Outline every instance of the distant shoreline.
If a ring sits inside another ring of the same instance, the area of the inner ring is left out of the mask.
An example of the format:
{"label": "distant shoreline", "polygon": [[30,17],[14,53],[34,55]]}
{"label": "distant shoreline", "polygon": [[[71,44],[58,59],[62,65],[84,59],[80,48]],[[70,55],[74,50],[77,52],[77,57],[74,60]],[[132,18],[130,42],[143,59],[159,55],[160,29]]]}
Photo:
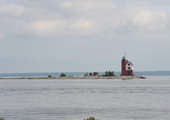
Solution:
{"label": "distant shoreline", "polygon": [[[12,78],[27,77],[46,77],[50,75],[51,76],[59,76],[62,74],[60,73],[64,73],[68,76],[75,76],[73,77],[77,76],[76,77],[80,76],[84,76],[85,73],[89,73],[90,72],[40,72],[42,73],[38,72],[33,72],[31,73],[0,73],[0,78]],[[140,71],[135,71],[134,74],[136,76],[170,76],[170,71],[144,71],[138,72]],[[115,75],[118,76],[122,73],[120,72],[114,72]],[[98,72],[99,75],[105,74],[105,72]]]}
{"label": "distant shoreline", "polygon": [[147,79],[145,77],[141,76],[106,76],[108,77],[100,76],[88,76],[86,77],[18,77],[14,78],[16,77],[12,77],[10,78],[11,77],[4,78],[0,78],[1,79],[120,79],[124,80],[131,79]]}

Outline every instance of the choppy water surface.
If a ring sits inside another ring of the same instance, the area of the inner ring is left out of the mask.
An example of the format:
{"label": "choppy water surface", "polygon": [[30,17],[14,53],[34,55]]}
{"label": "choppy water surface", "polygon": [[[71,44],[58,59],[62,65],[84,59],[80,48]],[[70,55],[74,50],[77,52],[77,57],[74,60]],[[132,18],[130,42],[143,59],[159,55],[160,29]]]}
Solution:
{"label": "choppy water surface", "polygon": [[94,116],[101,120],[135,120],[136,117],[139,120],[143,119],[144,120],[152,119],[155,120],[165,120],[170,119],[170,76],[148,76],[147,79],[135,80],[113,80],[109,79],[105,80],[0,80],[0,117],[3,117],[7,120],[82,120],[87,117]]}

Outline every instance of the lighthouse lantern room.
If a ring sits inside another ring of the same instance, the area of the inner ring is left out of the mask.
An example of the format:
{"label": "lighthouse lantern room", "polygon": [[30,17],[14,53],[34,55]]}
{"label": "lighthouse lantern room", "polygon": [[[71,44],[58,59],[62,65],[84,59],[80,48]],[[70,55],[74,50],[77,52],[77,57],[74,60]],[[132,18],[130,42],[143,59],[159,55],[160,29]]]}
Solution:
{"label": "lighthouse lantern room", "polygon": [[133,75],[133,65],[130,61],[126,60],[127,59],[123,56],[121,63],[121,75]]}

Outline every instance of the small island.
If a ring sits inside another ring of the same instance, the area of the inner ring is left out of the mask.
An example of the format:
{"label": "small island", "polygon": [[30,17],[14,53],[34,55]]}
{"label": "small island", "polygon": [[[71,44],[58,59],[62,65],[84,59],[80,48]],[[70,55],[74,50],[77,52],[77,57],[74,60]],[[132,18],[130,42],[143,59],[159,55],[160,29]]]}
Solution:
{"label": "small island", "polygon": [[147,79],[145,77],[141,76],[106,76],[108,77],[104,76],[91,76],[83,77],[79,76],[75,76],[73,77],[23,77],[9,78],[0,78],[1,79],[120,79],[124,80],[133,79]]}
{"label": "small island", "polygon": [[84,76],[71,76],[69,75],[68,77],[65,73],[61,73],[60,76],[53,76],[49,75],[46,77],[21,77],[5,78],[0,78],[1,79],[120,79],[124,80],[137,79],[146,79],[145,77],[141,76],[136,76],[133,74],[134,72],[133,64],[125,58],[125,57],[124,55],[121,61],[121,74],[120,76],[116,76],[113,71],[105,71],[105,74],[99,75],[98,72],[90,73],[84,73]]}
{"label": "small island", "polygon": [[84,76],[71,76],[69,75],[68,77],[65,73],[61,73],[61,75],[59,76],[53,76],[49,75],[46,77],[18,77],[4,78],[0,78],[1,79],[120,79],[124,80],[137,79],[146,79],[146,78],[142,76],[126,75],[116,76],[113,71],[106,71],[104,75],[102,74],[103,75],[98,75],[98,74],[97,72],[91,73],[85,73]]}

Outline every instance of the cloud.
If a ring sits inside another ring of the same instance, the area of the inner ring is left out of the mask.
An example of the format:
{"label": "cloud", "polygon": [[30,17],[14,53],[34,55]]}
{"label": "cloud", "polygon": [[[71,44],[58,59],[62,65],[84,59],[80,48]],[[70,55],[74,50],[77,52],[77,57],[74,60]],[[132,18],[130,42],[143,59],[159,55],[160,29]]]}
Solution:
{"label": "cloud", "polygon": [[70,8],[72,6],[72,2],[63,2],[65,3],[61,3],[60,6],[61,7],[66,8]]}
{"label": "cloud", "polygon": [[2,33],[0,33],[0,38],[3,38],[4,36],[4,34]]}
{"label": "cloud", "polygon": [[[167,29],[167,24],[169,17],[164,11],[156,11],[153,9],[141,7],[124,7],[122,2],[118,2],[107,0],[107,2],[99,1],[79,1],[75,0],[71,1],[50,0],[47,5],[50,5],[50,8],[41,7],[40,4],[42,5],[48,1],[44,0],[42,4],[35,0],[35,2],[39,7],[34,6],[33,2],[31,2],[33,6],[25,6],[17,4],[11,4],[0,7],[0,13],[15,15],[20,17],[13,17],[13,20],[9,15],[7,19],[11,21],[16,24],[12,26],[9,34],[13,36],[26,36],[49,37],[63,37],[67,36],[78,37],[102,37],[111,39],[114,38],[118,39],[124,35],[128,36],[137,35],[147,34],[147,31],[155,30],[158,31]],[[16,13],[11,11],[16,7]]]}
{"label": "cloud", "polygon": [[66,23],[66,21],[56,20],[40,20],[42,21],[38,21],[30,23],[23,23],[25,22],[18,23],[17,27],[14,29],[13,29],[17,35],[21,36],[25,35],[26,36],[32,36],[47,37],[59,36],[63,31],[63,29]]}
{"label": "cloud", "polygon": [[135,16],[133,21],[133,25],[136,26],[144,28],[144,27],[149,30],[157,30],[166,28],[166,26],[167,22],[166,24],[168,18],[166,14],[164,12],[160,12],[148,11],[145,10],[138,12],[136,16]]}
{"label": "cloud", "polygon": [[[17,65],[22,67],[21,71],[29,71],[26,68],[30,67],[30,64],[38,68],[37,71],[44,71],[40,68],[43,66],[46,70],[50,62],[52,67],[55,64],[60,65],[52,69],[60,71],[60,66],[63,71],[70,65],[70,70],[72,70],[72,65],[78,67],[73,69],[73,71],[81,71],[83,66],[87,64],[91,67],[85,66],[89,70],[100,66],[99,70],[108,69],[110,65],[106,63],[110,63],[120,61],[121,56],[125,51],[135,59],[140,62],[138,57],[140,53],[141,58],[150,58],[150,60],[157,57],[161,59],[166,57],[169,53],[170,23],[170,15],[168,6],[170,2],[161,2],[161,0],[150,0],[148,4],[147,1],[141,2],[142,0],[97,0],[23,0],[0,0],[0,23],[1,57],[3,61],[4,69],[7,65],[6,71],[8,72],[11,70],[11,66],[15,66],[17,61],[20,60]],[[118,65],[113,68],[119,70],[120,66]],[[159,63],[167,63],[160,60]],[[25,68],[21,66],[25,64]],[[165,68],[167,69],[167,65],[165,64]],[[52,70],[50,66],[48,70]],[[14,73],[18,70],[14,69]],[[151,64],[148,68],[153,66]],[[165,60],[169,61],[169,58]],[[7,64],[11,63],[11,65]]]}
{"label": "cloud", "polygon": [[108,2],[104,1],[81,1],[77,2],[73,1],[75,2],[61,2],[61,3],[56,6],[58,6],[65,9],[79,10],[76,12],[81,11],[93,11],[97,10],[102,11],[112,10],[116,8],[116,3],[112,1],[113,2],[107,1]]}
{"label": "cloud", "polygon": [[91,28],[92,28],[92,23],[89,22],[91,21],[81,19],[81,20],[73,22],[72,21],[62,20],[43,20],[30,23],[18,22],[18,25],[10,32],[13,33],[14,33],[20,36],[27,36],[27,35],[31,36],[48,37],[54,37],[66,35],[71,36],[76,34],[80,34],[82,31],[82,34],[87,34],[89,33]]}
{"label": "cloud", "polygon": [[74,22],[70,21],[69,25],[68,23],[68,28],[72,30],[81,29],[86,29],[91,28],[93,24],[88,20],[82,19],[79,20]]}
{"label": "cloud", "polygon": [[[70,36],[78,37],[79,36],[92,36],[96,35],[101,36],[103,35],[108,37],[112,37],[120,35],[125,33],[131,35],[131,33],[136,34],[143,34],[143,32],[138,32],[136,31],[145,30],[143,31],[152,30],[162,30],[166,28],[167,20],[168,19],[167,15],[163,12],[156,12],[148,10],[144,10],[142,9],[131,12],[131,9],[126,9],[128,10],[114,11],[107,15],[102,14],[99,16],[88,16],[90,15],[81,16],[81,15],[75,19],[74,17],[70,17],[58,19],[40,20],[33,22],[27,23],[23,21],[21,23],[17,23],[16,27],[11,31],[18,34],[16,35],[19,36],[28,36],[49,37]],[[97,11],[96,14],[98,14]],[[96,19],[99,18],[101,19]]]}
{"label": "cloud", "polygon": [[14,16],[18,16],[22,14],[24,11],[25,7],[23,5],[15,4],[8,4],[10,5],[1,6],[0,8],[0,12],[3,13],[9,14]]}

